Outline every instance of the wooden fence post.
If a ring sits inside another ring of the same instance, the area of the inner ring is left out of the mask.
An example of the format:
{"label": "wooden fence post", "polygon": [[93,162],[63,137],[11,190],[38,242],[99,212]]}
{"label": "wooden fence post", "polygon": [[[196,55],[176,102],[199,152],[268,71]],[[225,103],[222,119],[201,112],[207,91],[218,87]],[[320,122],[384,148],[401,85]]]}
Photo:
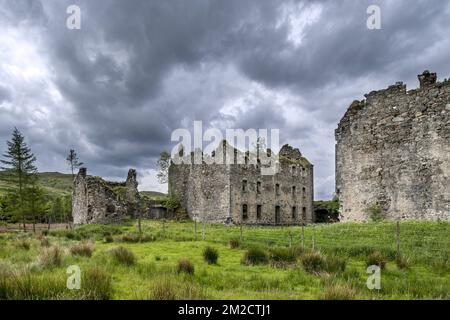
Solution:
{"label": "wooden fence post", "polygon": [[397,259],[400,259],[400,222],[401,221],[397,220],[396,225],[396,232],[397,248]]}
{"label": "wooden fence post", "polygon": [[198,218],[194,217],[194,233],[195,241],[197,241],[197,219]]}
{"label": "wooden fence post", "polygon": [[302,221],[301,230],[301,241],[302,249],[306,248],[305,247],[304,238],[304,224]]}
{"label": "wooden fence post", "polygon": [[312,241],[312,250],[315,251],[316,246],[316,242],[315,244],[316,240],[315,238],[316,234],[315,231],[315,226],[313,226],[313,230]]}
{"label": "wooden fence post", "polygon": [[243,225],[241,221],[240,226],[240,240],[242,244],[243,241]]}
{"label": "wooden fence post", "polygon": [[204,242],[205,238],[205,234],[206,230],[205,231],[206,227],[206,223],[207,222],[203,221],[202,235],[202,239]]}

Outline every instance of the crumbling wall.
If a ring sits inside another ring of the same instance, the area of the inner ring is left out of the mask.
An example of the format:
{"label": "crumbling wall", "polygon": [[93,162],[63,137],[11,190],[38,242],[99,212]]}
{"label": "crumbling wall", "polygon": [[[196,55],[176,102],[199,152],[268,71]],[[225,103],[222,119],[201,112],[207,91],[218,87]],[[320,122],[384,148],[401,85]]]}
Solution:
{"label": "crumbling wall", "polygon": [[137,214],[139,210],[139,194],[137,189],[136,170],[130,169],[126,182],[109,182],[104,180],[99,177],[88,176],[85,168],[80,168],[79,172],[74,180],[73,194],[72,199],[72,214],[75,225],[96,223],[103,224],[118,222],[128,216],[133,216]]}
{"label": "crumbling wall", "polygon": [[400,82],[384,90],[375,91],[365,95],[366,100],[353,102],[340,122],[336,131],[336,191],[339,197],[341,206],[341,220],[368,220],[370,215],[370,207],[379,208],[383,217],[390,219],[422,219],[427,220],[450,219],[450,82],[446,80],[442,82],[436,82],[436,74],[427,72],[419,75],[420,89],[406,91],[406,86]]}

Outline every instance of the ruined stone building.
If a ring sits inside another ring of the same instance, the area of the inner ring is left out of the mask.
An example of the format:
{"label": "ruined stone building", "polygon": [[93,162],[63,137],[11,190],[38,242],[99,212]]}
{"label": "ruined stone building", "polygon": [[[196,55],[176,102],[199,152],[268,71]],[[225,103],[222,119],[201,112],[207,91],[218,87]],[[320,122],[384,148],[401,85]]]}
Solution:
{"label": "ruined stone building", "polygon": [[307,159],[303,157],[299,150],[286,145],[282,147],[279,153],[279,168],[278,173],[271,175],[262,175],[260,161],[249,161],[249,152],[245,153],[245,162],[239,165],[236,160],[229,164],[210,164],[212,159],[220,152],[224,152],[224,158],[228,156],[237,158],[242,152],[223,141],[223,148],[218,148],[210,155],[203,155],[203,164],[193,164],[193,153],[185,155],[180,151],[180,157],[185,158],[186,162],[181,164],[172,163],[169,169],[169,192],[177,196],[191,218],[200,221],[223,223],[274,225],[284,225],[308,223],[313,221],[313,167]]}
{"label": "ruined stone building", "polygon": [[371,209],[380,211],[382,216],[389,219],[403,219],[446,220],[450,219],[450,79],[438,83],[436,74],[426,71],[419,76],[420,88],[408,91],[402,81],[384,90],[371,92],[365,96],[365,100],[352,102],[335,132],[336,142],[336,191],[340,201],[341,220],[368,220]]}
{"label": "ruined stone building", "polygon": [[75,225],[95,223],[103,224],[115,222],[119,222],[126,217],[133,217],[138,213],[139,207],[139,195],[137,187],[136,172],[134,169],[130,169],[127,178],[125,182],[111,182],[103,180],[99,177],[89,176],[87,174],[86,168],[81,168],[74,181],[72,201],[72,209],[73,221]]}

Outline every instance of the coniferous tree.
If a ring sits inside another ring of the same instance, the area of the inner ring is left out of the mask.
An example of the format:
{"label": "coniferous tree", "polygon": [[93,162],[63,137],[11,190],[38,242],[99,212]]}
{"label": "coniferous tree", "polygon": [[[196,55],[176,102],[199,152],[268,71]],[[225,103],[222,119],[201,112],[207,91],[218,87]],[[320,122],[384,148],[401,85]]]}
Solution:
{"label": "coniferous tree", "polygon": [[26,231],[25,220],[26,222],[25,211],[25,189],[36,180],[36,175],[37,169],[35,165],[36,158],[27,145],[24,137],[17,128],[14,128],[12,135],[11,141],[7,141],[8,151],[3,155],[4,159],[0,161],[2,165],[1,169],[5,170],[6,175],[5,178],[11,184],[12,188],[9,192],[14,192],[17,196],[17,209],[16,214],[19,215],[22,220],[24,231]]}
{"label": "coniferous tree", "polygon": [[84,163],[79,161],[79,159],[75,150],[74,149],[70,149],[69,153],[66,159],[71,170],[72,175],[74,175],[74,170],[82,166]]}
{"label": "coniferous tree", "polygon": [[33,228],[33,232],[36,233],[36,223],[42,219],[45,214],[46,208],[46,204],[44,196],[44,192],[42,188],[36,183],[34,183],[25,189],[25,215],[32,219]]}

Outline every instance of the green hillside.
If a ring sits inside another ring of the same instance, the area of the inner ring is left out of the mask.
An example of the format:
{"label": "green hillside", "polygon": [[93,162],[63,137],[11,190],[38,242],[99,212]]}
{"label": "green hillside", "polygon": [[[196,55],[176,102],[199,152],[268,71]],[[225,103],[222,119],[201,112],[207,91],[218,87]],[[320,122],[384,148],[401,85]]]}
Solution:
{"label": "green hillside", "polygon": [[[56,172],[45,172],[41,173],[38,173],[39,181],[48,196],[55,197],[69,195],[71,194],[71,191],[73,178],[71,174],[64,174]],[[10,187],[9,183],[5,179],[5,173],[0,171],[0,195],[6,193]]]}
{"label": "green hillside", "polygon": [[[72,191],[73,178],[71,174],[65,174],[57,172],[41,172],[43,173],[38,173],[39,181],[48,196],[55,197],[70,195]],[[4,172],[0,171],[0,196],[5,193],[10,187],[8,183],[4,180],[5,176]],[[158,198],[166,195],[163,193],[152,191],[142,191],[140,194],[148,198]]]}

